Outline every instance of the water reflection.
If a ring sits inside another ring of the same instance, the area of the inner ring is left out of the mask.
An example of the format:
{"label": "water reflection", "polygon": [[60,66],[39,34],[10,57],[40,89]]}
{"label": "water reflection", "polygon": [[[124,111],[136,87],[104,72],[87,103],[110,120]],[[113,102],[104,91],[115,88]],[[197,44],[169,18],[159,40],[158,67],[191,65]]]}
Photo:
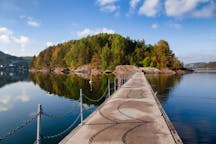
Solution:
{"label": "water reflection", "polygon": [[[31,99],[30,95],[27,92],[28,87],[28,83],[24,83],[24,81],[22,84],[10,85],[10,87],[5,87],[5,88],[1,90],[0,107],[0,112],[5,112],[13,108],[16,104],[17,102],[26,103],[30,101]],[[12,89],[16,90],[14,89],[20,89],[20,91],[21,92],[17,93],[15,91],[10,93],[7,92],[12,90],[10,89],[14,90]]]}
{"label": "water reflection", "polygon": [[155,92],[157,91],[158,93],[158,98],[162,104],[166,102],[168,98],[169,94],[170,91],[179,84],[182,78],[182,76],[180,75],[153,75],[150,74],[146,75],[147,78],[152,87]]}
{"label": "water reflection", "polygon": [[20,81],[29,81],[29,73],[27,72],[10,72],[0,71],[0,88],[6,85],[7,84],[8,84]]}
{"label": "water reflection", "polygon": [[[78,100],[80,96],[79,91],[79,89],[82,89],[84,94],[93,99],[97,99],[101,97],[103,94],[107,86],[107,80],[109,79],[113,80],[113,76],[109,76],[105,75],[102,76],[92,77],[92,81],[90,85],[89,80],[85,79],[82,78],[75,75],[69,75],[71,76],[65,75],[56,75],[50,74],[34,73],[30,73],[30,78],[34,83],[38,85],[44,90],[50,93],[50,94],[54,94],[59,96],[63,96],[71,99]],[[84,98],[83,102],[87,104],[94,104],[99,105],[102,101],[98,103],[91,102]]]}
{"label": "water reflection", "polygon": [[165,110],[180,136],[185,144],[200,144],[202,143],[215,144],[216,140],[216,127],[215,123],[216,119],[215,111],[216,107],[216,96],[215,98],[216,89],[215,88],[216,74],[211,72],[212,73],[200,73],[188,74],[181,76],[176,75],[170,76],[163,75],[153,76],[148,76],[148,80],[150,81],[153,86],[154,90],[159,92],[162,96],[159,97],[160,100],[164,109]]}

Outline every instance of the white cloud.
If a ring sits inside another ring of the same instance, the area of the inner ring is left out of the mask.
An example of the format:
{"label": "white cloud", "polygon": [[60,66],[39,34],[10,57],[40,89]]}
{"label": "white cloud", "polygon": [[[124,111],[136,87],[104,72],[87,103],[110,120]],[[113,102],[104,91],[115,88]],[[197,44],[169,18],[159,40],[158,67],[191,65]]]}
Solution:
{"label": "white cloud", "polygon": [[129,6],[130,5],[129,11],[127,15],[128,16],[131,14],[133,14],[137,6],[140,1],[141,0],[130,0]]}
{"label": "white cloud", "polygon": [[166,0],[165,3],[165,9],[167,16],[178,17],[182,17],[188,15],[186,16],[203,17],[207,17],[212,16],[215,10],[215,2],[214,2],[211,0]]}
{"label": "white cloud", "polygon": [[112,4],[113,5],[107,5],[100,8],[101,11],[110,12],[114,12],[117,8],[117,6]]}
{"label": "white cloud", "polygon": [[19,94],[16,98],[18,99],[16,100],[19,100],[24,103],[30,101],[30,99],[29,95],[26,94],[26,90],[24,89],[23,88],[20,96]]}
{"label": "white cloud", "polygon": [[205,18],[212,17],[213,16],[216,9],[216,5],[209,4],[209,5],[199,10],[194,11],[192,14],[192,16],[199,18]]}
{"label": "white cloud", "polygon": [[0,33],[6,34],[10,33],[10,30],[8,28],[4,27],[0,27]]}
{"label": "white cloud", "polygon": [[21,47],[24,47],[28,42],[29,44],[29,40],[30,41],[28,37],[24,36],[20,36],[19,38],[13,37],[12,38],[14,42],[21,45]]}
{"label": "white cloud", "polygon": [[136,8],[137,4],[141,1],[139,0],[130,0],[130,6],[132,9]]}
{"label": "white cloud", "polygon": [[52,42],[48,41],[47,43],[46,41],[46,46],[49,47],[49,46],[53,46],[55,44]]}
{"label": "white cloud", "polygon": [[159,25],[155,23],[156,24],[153,24],[151,25],[152,29],[156,29],[160,26]]}
{"label": "white cloud", "polygon": [[8,35],[2,34],[4,35],[0,35],[0,42],[5,43],[10,43],[10,37]]}
{"label": "white cloud", "polygon": [[35,20],[34,19],[34,18],[26,16],[20,16],[20,20],[21,19],[25,20],[28,26],[35,27],[40,27],[41,23]]}
{"label": "white cloud", "polygon": [[100,9],[100,11],[108,12],[112,12],[117,11],[120,7],[116,5],[116,2],[119,0],[97,0],[97,4],[99,5]]}
{"label": "white cloud", "polygon": [[80,37],[84,37],[90,35],[94,34],[93,33],[93,31],[91,29],[87,28],[84,29],[84,30],[77,32],[77,36]]}
{"label": "white cloud", "polygon": [[143,4],[140,8],[139,10],[139,14],[141,14],[149,17],[153,17],[157,15],[160,10],[160,0],[145,0]]}
{"label": "white cloud", "polygon": [[5,27],[0,27],[0,43],[5,43],[9,44],[12,43],[16,43],[21,45],[21,47],[25,47],[26,44],[29,43],[30,39],[26,36],[15,36],[13,32],[9,29]]}
{"label": "white cloud", "polygon": [[98,4],[102,6],[104,5],[116,3],[115,2],[119,0],[97,0]]}
{"label": "white cloud", "polygon": [[80,37],[85,37],[91,35],[93,35],[101,33],[107,33],[111,34],[115,33],[115,31],[111,29],[105,28],[98,29],[94,30],[87,28],[83,29],[85,30],[79,31],[77,32],[77,36]]}
{"label": "white cloud", "polygon": [[28,23],[27,24],[32,27],[40,27],[40,23],[36,21],[30,20],[26,22]]}

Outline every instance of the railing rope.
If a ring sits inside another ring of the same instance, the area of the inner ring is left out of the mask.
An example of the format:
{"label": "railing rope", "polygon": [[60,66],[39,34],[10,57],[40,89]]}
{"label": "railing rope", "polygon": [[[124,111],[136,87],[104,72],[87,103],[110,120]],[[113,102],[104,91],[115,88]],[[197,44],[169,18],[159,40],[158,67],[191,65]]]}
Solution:
{"label": "railing rope", "polygon": [[92,102],[98,102],[102,100],[106,95],[108,89],[107,87],[103,95],[98,99],[92,99],[87,96],[84,94],[82,94],[85,98]]}
{"label": "railing rope", "polygon": [[[80,89],[80,113],[73,122],[70,126],[63,131],[57,134],[48,136],[42,136],[41,131],[41,116],[43,115],[52,118],[62,118],[69,114],[73,112],[73,110],[72,110],[68,112],[63,115],[56,116],[43,111],[42,107],[39,103],[37,109],[37,114],[35,115],[30,119],[26,121],[19,126],[14,129],[13,129],[6,134],[2,136],[0,136],[0,141],[1,141],[9,137],[14,134],[21,129],[25,127],[29,124],[34,120],[37,119],[37,128],[36,139],[34,143],[35,144],[41,144],[41,140],[44,139],[49,139],[58,137],[64,134],[72,128],[78,121],[80,118],[80,125],[83,126],[83,110],[86,111],[93,110],[89,109],[85,109],[83,106],[83,96],[87,99],[94,102],[98,102],[102,100],[103,98],[107,96],[110,97],[111,95],[111,90],[117,91],[116,90],[117,85],[116,83],[116,79],[114,79],[114,88],[111,89],[110,81],[108,78],[107,85],[107,86],[103,94],[100,98],[95,100],[88,97],[84,94],[83,93],[82,89]],[[122,81],[122,79],[121,78],[121,82],[126,82],[126,80],[124,76]]]}
{"label": "railing rope", "polygon": [[26,121],[22,123],[14,129],[13,129],[5,134],[6,135],[0,136],[0,142],[15,134],[16,132],[24,128],[28,125],[34,120],[36,119],[37,115],[34,115],[33,117]]}
{"label": "railing rope", "polygon": [[61,132],[57,134],[48,136],[42,136],[43,139],[49,139],[56,138],[63,135],[64,134],[70,130],[78,121],[81,115],[81,113],[80,113],[73,122],[70,126]]}

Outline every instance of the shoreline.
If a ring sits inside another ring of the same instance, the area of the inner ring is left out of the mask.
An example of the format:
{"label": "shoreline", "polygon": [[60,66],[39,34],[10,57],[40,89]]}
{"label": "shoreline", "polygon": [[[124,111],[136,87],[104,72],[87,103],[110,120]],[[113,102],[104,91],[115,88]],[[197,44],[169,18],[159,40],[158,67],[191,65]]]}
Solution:
{"label": "shoreline", "polygon": [[56,74],[64,74],[68,75],[75,74],[82,77],[86,78],[90,78],[91,76],[95,76],[105,74],[111,74],[111,73],[117,76],[120,75],[140,70],[145,74],[167,74],[171,75],[178,74],[182,74],[193,73],[194,71],[186,69],[180,70],[173,70],[166,68],[168,69],[162,69],[160,70],[156,68],[152,67],[138,67],[131,65],[120,65],[116,66],[115,70],[111,71],[112,70],[105,70],[94,68],[93,68],[89,65],[83,65],[85,66],[81,66],[76,69],[66,68],[62,68],[58,67],[54,68],[44,68],[40,69],[30,68],[29,71],[31,73],[37,73]]}

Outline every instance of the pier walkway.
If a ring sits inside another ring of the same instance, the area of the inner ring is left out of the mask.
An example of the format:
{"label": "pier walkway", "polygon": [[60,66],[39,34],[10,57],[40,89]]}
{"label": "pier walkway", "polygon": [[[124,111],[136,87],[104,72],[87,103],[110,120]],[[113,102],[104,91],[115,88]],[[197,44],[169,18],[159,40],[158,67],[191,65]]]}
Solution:
{"label": "pier walkway", "polygon": [[175,129],[155,96],[147,80],[142,72],[138,72],[120,88],[109,98],[94,112],[85,120],[84,119],[83,125],[80,125],[76,128],[63,139],[59,144],[177,144],[181,144],[182,142]]}

